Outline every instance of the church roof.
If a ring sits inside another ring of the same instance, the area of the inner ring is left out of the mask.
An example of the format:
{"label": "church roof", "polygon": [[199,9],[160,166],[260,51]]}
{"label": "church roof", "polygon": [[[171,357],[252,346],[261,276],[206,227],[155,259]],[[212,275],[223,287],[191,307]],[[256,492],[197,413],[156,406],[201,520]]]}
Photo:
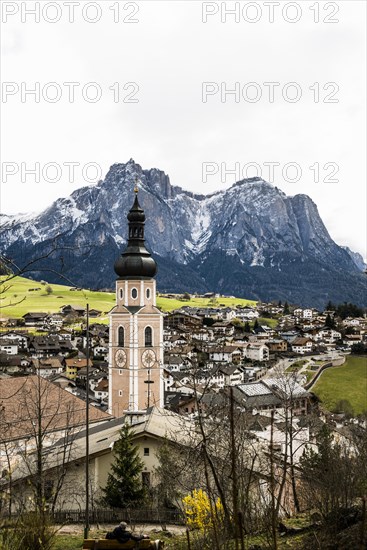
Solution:
{"label": "church roof", "polygon": [[[0,380],[0,404],[2,411],[0,422],[0,430],[3,434],[4,439],[8,440],[25,438],[34,435],[35,423],[40,412],[42,416],[41,424],[44,432],[52,432],[62,430],[69,427],[84,426],[86,405],[84,401],[38,375],[30,375],[32,376],[18,377],[4,380]],[[90,405],[89,410],[89,421],[93,423],[111,419],[110,415]]]}
{"label": "church roof", "polygon": [[145,214],[138,201],[137,188],[135,190],[135,198],[134,203],[127,216],[128,220],[129,230],[127,248],[115,262],[114,269],[120,279],[144,279],[154,277],[157,271],[157,266],[155,261],[151,256],[145,246],[144,230],[145,222]]}

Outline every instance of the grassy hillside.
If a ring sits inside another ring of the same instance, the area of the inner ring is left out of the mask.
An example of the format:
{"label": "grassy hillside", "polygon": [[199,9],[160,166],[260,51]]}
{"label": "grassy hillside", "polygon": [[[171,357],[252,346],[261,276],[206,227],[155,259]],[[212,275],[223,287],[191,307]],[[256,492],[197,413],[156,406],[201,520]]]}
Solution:
{"label": "grassy hillside", "polygon": [[[46,292],[46,287],[38,282],[21,277],[17,277],[1,286],[3,291],[0,296],[1,304],[1,317],[19,318],[28,312],[44,312],[51,313],[58,312],[62,306],[67,304],[83,306],[89,303],[90,308],[102,311],[102,318],[96,318],[97,322],[106,321],[108,312],[115,304],[115,293],[99,292],[84,290],[79,291],[71,290],[69,286],[51,284],[52,292],[49,296]],[[157,299],[157,305],[164,311],[171,311],[186,305],[203,307],[212,305],[210,299],[196,298],[186,301],[177,300],[160,295]],[[238,298],[221,298],[214,304],[218,306],[255,305],[257,302]],[[33,288],[41,288],[36,291],[29,291]]]}
{"label": "grassy hillside", "polygon": [[[69,286],[53,284],[50,285],[53,291],[50,295],[46,294],[46,285],[41,285],[39,282],[20,277],[17,277],[1,286],[6,291],[1,294],[1,317],[7,317],[18,318],[23,316],[26,312],[40,312],[53,313],[58,312],[63,305],[71,304],[72,305],[85,306],[88,302],[90,307],[102,311],[102,315],[106,315],[113,306],[115,298],[113,293],[97,292],[83,290],[81,291],[71,291]],[[33,288],[40,288],[40,290],[34,291],[29,291]]]}
{"label": "grassy hillside", "polygon": [[367,357],[349,356],[345,364],[339,367],[335,367],[325,370],[317,382],[311,389],[321,400],[328,410],[333,410],[338,402],[342,400],[348,400],[352,406],[355,414],[359,414],[367,410]]}
{"label": "grassy hillside", "polygon": [[255,301],[239,298],[220,297],[213,302],[208,298],[191,298],[191,300],[181,300],[169,298],[162,295],[157,297],[157,305],[164,311],[171,311],[180,308],[184,306],[199,307],[234,307],[237,305],[245,306],[250,305],[254,305],[257,303]]}

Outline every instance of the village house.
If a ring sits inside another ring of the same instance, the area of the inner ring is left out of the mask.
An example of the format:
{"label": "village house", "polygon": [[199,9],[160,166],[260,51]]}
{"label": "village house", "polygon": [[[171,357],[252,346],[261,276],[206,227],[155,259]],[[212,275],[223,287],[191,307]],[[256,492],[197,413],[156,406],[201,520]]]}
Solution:
{"label": "village house", "polygon": [[41,358],[40,359],[34,358],[32,360],[31,365],[36,373],[44,378],[49,378],[56,374],[61,374],[64,368],[62,362],[63,357],[59,357],[55,357]]}
{"label": "village house", "polygon": [[164,327],[167,328],[188,327],[192,329],[196,328],[200,328],[203,324],[203,319],[199,316],[190,314],[181,310],[179,310],[169,314],[164,317]]}
{"label": "village house", "polygon": [[196,354],[196,349],[194,345],[184,345],[180,346],[177,346],[172,348],[168,350],[166,350],[166,353],[168,353],[174,356],[180,355],[183,359],[193,359]]}
{"label": "village house", "polygon": [[211,326],[211,330],[213,330],[217,336],[231,336],[235,333],[235,328],[233,324],[229,321],[217,321]]}
{"label": "village house", "polygon": [[164,342],[164,347],[167,349],[172,349],[176,347],[178,348],[183,346],[187,346],[189,342],[189,338],[182,334],[177,334],[173,335],[168,335],[167,339]]}
{"label": "village house", "polygon": [[236,386],[240,384],[244,381],[244,375],[242,367],[235,364],[229,365],[220,366],[218,370],[223,373],[224,379],[224,386]]}
{"label": "village house", "polygon": [[224,371],[218,366],[211,366],[202,369],[196,373],[195,378],[196,384],[199,384],[207,388],[222,388],[225,386],[225,382],[226,376]]}
{"label": "village house", "polygon": [[297,337],[298,337],[298,332],[295,330],[287,330],[283,331],[280,331],[279,334],[280,337],[290,343],[291,342]]}
{"label": "village house", "polygon": [[30,358],[23,355],[10,355],[2,353],[0,356],[0,372],[5,374],[5,376],[22,373],[24,374],[27,370],[31,362]]}
{"label": "village house", "polygon": [[95,318],[99,317],[102,313],[102,311],[92,308],[90,309],[89,310],[89,317],[91,318]]}
{"label": "village house", "polygon": [[354,318],[348,317],[342,321],[342,324],[347,327],[358,327],[362,325],[366,325],[367,321],[367,319],[358,317]]}
{"label": "village house", "polygon": [[344,336],[343,340],[343,344],[349,346],[349,347],[352,346],[352,345],[363,341],[363,335],[360,333],[356,334],[349,334]]}
{"label": "village house", "polygon": [[105,346],[101,345],[97,345],[92,348],[93,356],[96,357],[101,357],[106,358],[108,355],[108,348]]}
{"label": "village house", "polygon": [[28,348],[28,338],[25,333],[17,332],[7,332],[2,334],[2,337],[13,342],[17,343],[19,352],[20,351],[26,351]]}
{"label": "village house", "polygon": [[[262,379],[258,382],[239,385],[236,389],[241,393],[236,396],[246,410],[255,410],[262,411],[279,409],[283,409],[285,402],[289,403],[292,399],[293,407],[293,411],[295,415],[305,415],[308,411],[310,394],[301,386],[297,382],[294,378],[286,378],[282,379],[274,378]],[[242,394],[242,401],[240,395],[240,394]]]}
{"label": "village house", "polygon": [[217,317],[220,319],[228,321],[231,321],[237,317],[237,313],[234,309],[227,307],[228,308],[223,308],[219,309]]}
{"label": "village house", "polygon": [[268,341],[266,345],[269,349],[270,353],[279,353],[286,352],[288,347],[288,345],[286,341],[282,339],[273,339]]}
{"label": "village house", "polygon": [[196,340],[200,342],[208,342],[210,339],[210,334],[208,330],[204,328],[202,329],[197,329],[192,331],[192,336],[193,340]]}
{"label": "village house", "polygon": [[173,376],[172,375],[172,371],[164,367],[163,372],[164,389],[165,395],[165,399],[166,397],[167,392],[169,392],[174,384],[175,380]]}
{"label": "village house", "polygon": [[164,356],[164,367],[167,371],[172,372],[177,372],[182,370],[188,367],[190,363],[191,363],[189,359],[185,359],[180,355],[174,355],[170,353],[165,353]]}
{"label": "village house", "polygon": [[258,380],[267,372],[267,368],[263,366],[255,365],[250,365],[246,364],[242,366],[243,376],[243,382],[248,383],[248,382],[252,382]]}
{"label": "village house", "polygon": [[0,353],[4,353],[8,355],[17,355],[18,353],[18,344],[17,342],[10,339],[4,338],[0,338]]}
{"label": "village house", "polygon": [[192,383],[192,374],[189,372],[182,371],[178,372],[169,372],[169,376],[173,378],[173,384],[171,380],[167,381],[168,385],[169,383],[169,388],[171,392],[177,391],[184,394],[188,395],[192,395],[194,393],[194,389]]}
{"label": "village house", "polygon": [[58,355],[61,351],[59,339],[55,337],[45,336],[35,336],[30,339],[29,346],[29,351],[32,357],[38,358],[47,357],[54,355]]}
{"label": "village house", "polygon": [[291,347],[293,352],[299,354],[303,354],[311,352],[313,347],[313,343],[311,339],[299,337],[294,339],[291,343]]}
{"label": "village house", "polygon": [[66,377],[65,373],[61,372],[62,373],[51,375],[48,379],[49,381],[58,386],[64,390],[68,391],[73,394],[76,387],[76,385],[75,381],[71,380]]}
{"label": "village house", "polygon": [[70,341],[73,345],[75,348],[75,336],[72,331],[64,328],[63,328],[58,331],[58,337],[59,341]]}
{"label": "village house", "polygon": [[94,394],[95,398],[101,401],[102,402],[107,402],[108,400],[108,381],[107,377],[102,377],[93,388],[91,388]]}
{"label": "village house", "polygon": [[340,332],[333,329],[328,328],[324,328],[324,329],[318,331],[314,337],[315,342],[322,340],[328,343],[333,343],[341,339],[341,335],[342,336]]}
{"label": "village house", "polygon": [[248,339],[248,337],[243,333],[241,334],[235,334],[232,338],[228,338],[228,341],[230,341],[232,345],[243,347],[243,345],[247,343]]}
{"label": "village house", "polygon": [[208,348],[209,356],[209,360],[214,362],[239,363],[243,356],[243,350],[241,347],[227,346],[222,346],[220,347]]}
{"label": "village house", "polygon": [[[87,366],[87,359],[84,357],[75,357],[73,358],[67,358],[64,360],[66,369],[65,368],[65,373],[68,379],[75,380],[77,377],[78,371],[83,368]],[[88,362],[89,367],[93,367],[93,363],[89,358],[89,364]]]}
{"label": "village house", "polygon": [[[106,377],[108,373],[108,365],[106,368],[102,368],[93,366],[94,367],[89,367],[89,373],[86,364],[85,360],[85,366],[78,369],[77,376],[75,380],[77,385],[85,388],[86,386],[87,375],[89,375],[90,388],[91,388],[91,381],[95,380],[99,381],[102,377]],[[97,382],[92,382],[95,386],[96,383]]]}
{"label": "village house", "polygon": [[59,314],[50,314],[47,319],[47,324],[50,328],[52,327],[61,328],[63,325],[64,321],[63,317]]}
{"label": "village house", "polygon": [[267,333],[263,332],[257,332],[254,334],[249,334],[248,339],[249,342],[252,343],[257,343],[266,344],[269,342],[270,338],[270,337]]}
{"label": "village house", "polygon": [[237,308],[236,313],[236,317],[241,320],[244,321],[251,321],[259,317],[259,313],[256,309],[250,308]]}
{"label": "village house", "polygon": [[256,361],[269,361],[269,350],[268,346],[262,343],[258,342],[249,342],[245,347],[245,356],[249,359]]}
{"label": "village house", "polygon": [[304,309],[300,308],[296,308],[293,312],[293,314],[296,318],[311,319],[318,314],[317,310],[315,310],[311,308],[306,308]]}
{"label": "village house", "polygon": [[69,315],[77,317],[83,317],[85,314],[85,307],[83,306],[73,305],[73,306],[69,304],[70,305],[65,305],[60,308],[60,312],[63,316],[67,316]]}
{"label": "village house", "polygon": [[48,317],[48,314],[43,312],[29,312],[24,315],[23,316],[25,326],[38,326],[40,327],[44,325]]}

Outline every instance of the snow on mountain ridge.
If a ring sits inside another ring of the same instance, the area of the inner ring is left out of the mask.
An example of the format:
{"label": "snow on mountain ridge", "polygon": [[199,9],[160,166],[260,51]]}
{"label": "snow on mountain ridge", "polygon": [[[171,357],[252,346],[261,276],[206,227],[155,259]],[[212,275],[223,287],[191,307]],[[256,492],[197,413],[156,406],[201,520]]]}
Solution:
{"label": "snow on mountain ridge", "polygon": [[[125,247],[127,234],[126,216],[132,204],[136,176],[139,181],[139,200],[147,215],[146,224],[147,247],[153,252],[159,265],[158,282],[160,290],[169,292],[200,291],[214,291],[257,299],[280,299],[301,304],[324,306],[327,297],[335,301],[352,300],[358,295],[362,304],[367,281],[357,268],[361,260],[340,247],[332,240],[319,215],[316,205],[305,195],[287,196],[276,187],[260,178],[250,178],[234,184],[229,188],[207,195],[199,195],[171,185],[168,175],[157,169],[144,170],[131,159],[127,164],[113,164],[102,182],[75,190],[70,197],[59,199],[38,215],[2,216],[2,251],[21,265],[44,254],[58,236],[58,244],[68,246],[68,254],[64,255],[56,250],[55,261],[50,258],[51,267],[62,265],[65,274],[80,285],[94,288],[112,286],[115,279],[112,264]],[[58,279],[54,273],[53,283]]]}

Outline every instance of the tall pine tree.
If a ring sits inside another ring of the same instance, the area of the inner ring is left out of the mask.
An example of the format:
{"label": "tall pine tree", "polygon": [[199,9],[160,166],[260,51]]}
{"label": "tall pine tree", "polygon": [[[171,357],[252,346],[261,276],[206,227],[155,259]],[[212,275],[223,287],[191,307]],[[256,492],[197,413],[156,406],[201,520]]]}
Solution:
{"label": "tall pine tree", "polygon": [[251,332],[251,329],[250,324],[247,320],[245,323],[244,330],[244,332],[249,333]]}
{"label": "tall pine tree", "polygon": [[106,505],[117,508],[122,508],[134,506],[139,506],[144,500],[144,489],[142,482],[141,475],[144,465],[138,454],[138,448],[133,444],[131,429],[127,423],[120,429],[120,439],[115,443],[114,450],[114,461],[111,467],[112,472],[109,473],[106,487],[102,489],[104,494],[103,501]]}
{"label": "tall pine tree", "polygon": [[335,322],[334,320],[328,312],[325,322],[325,326],[329,328],[335,328]]}

